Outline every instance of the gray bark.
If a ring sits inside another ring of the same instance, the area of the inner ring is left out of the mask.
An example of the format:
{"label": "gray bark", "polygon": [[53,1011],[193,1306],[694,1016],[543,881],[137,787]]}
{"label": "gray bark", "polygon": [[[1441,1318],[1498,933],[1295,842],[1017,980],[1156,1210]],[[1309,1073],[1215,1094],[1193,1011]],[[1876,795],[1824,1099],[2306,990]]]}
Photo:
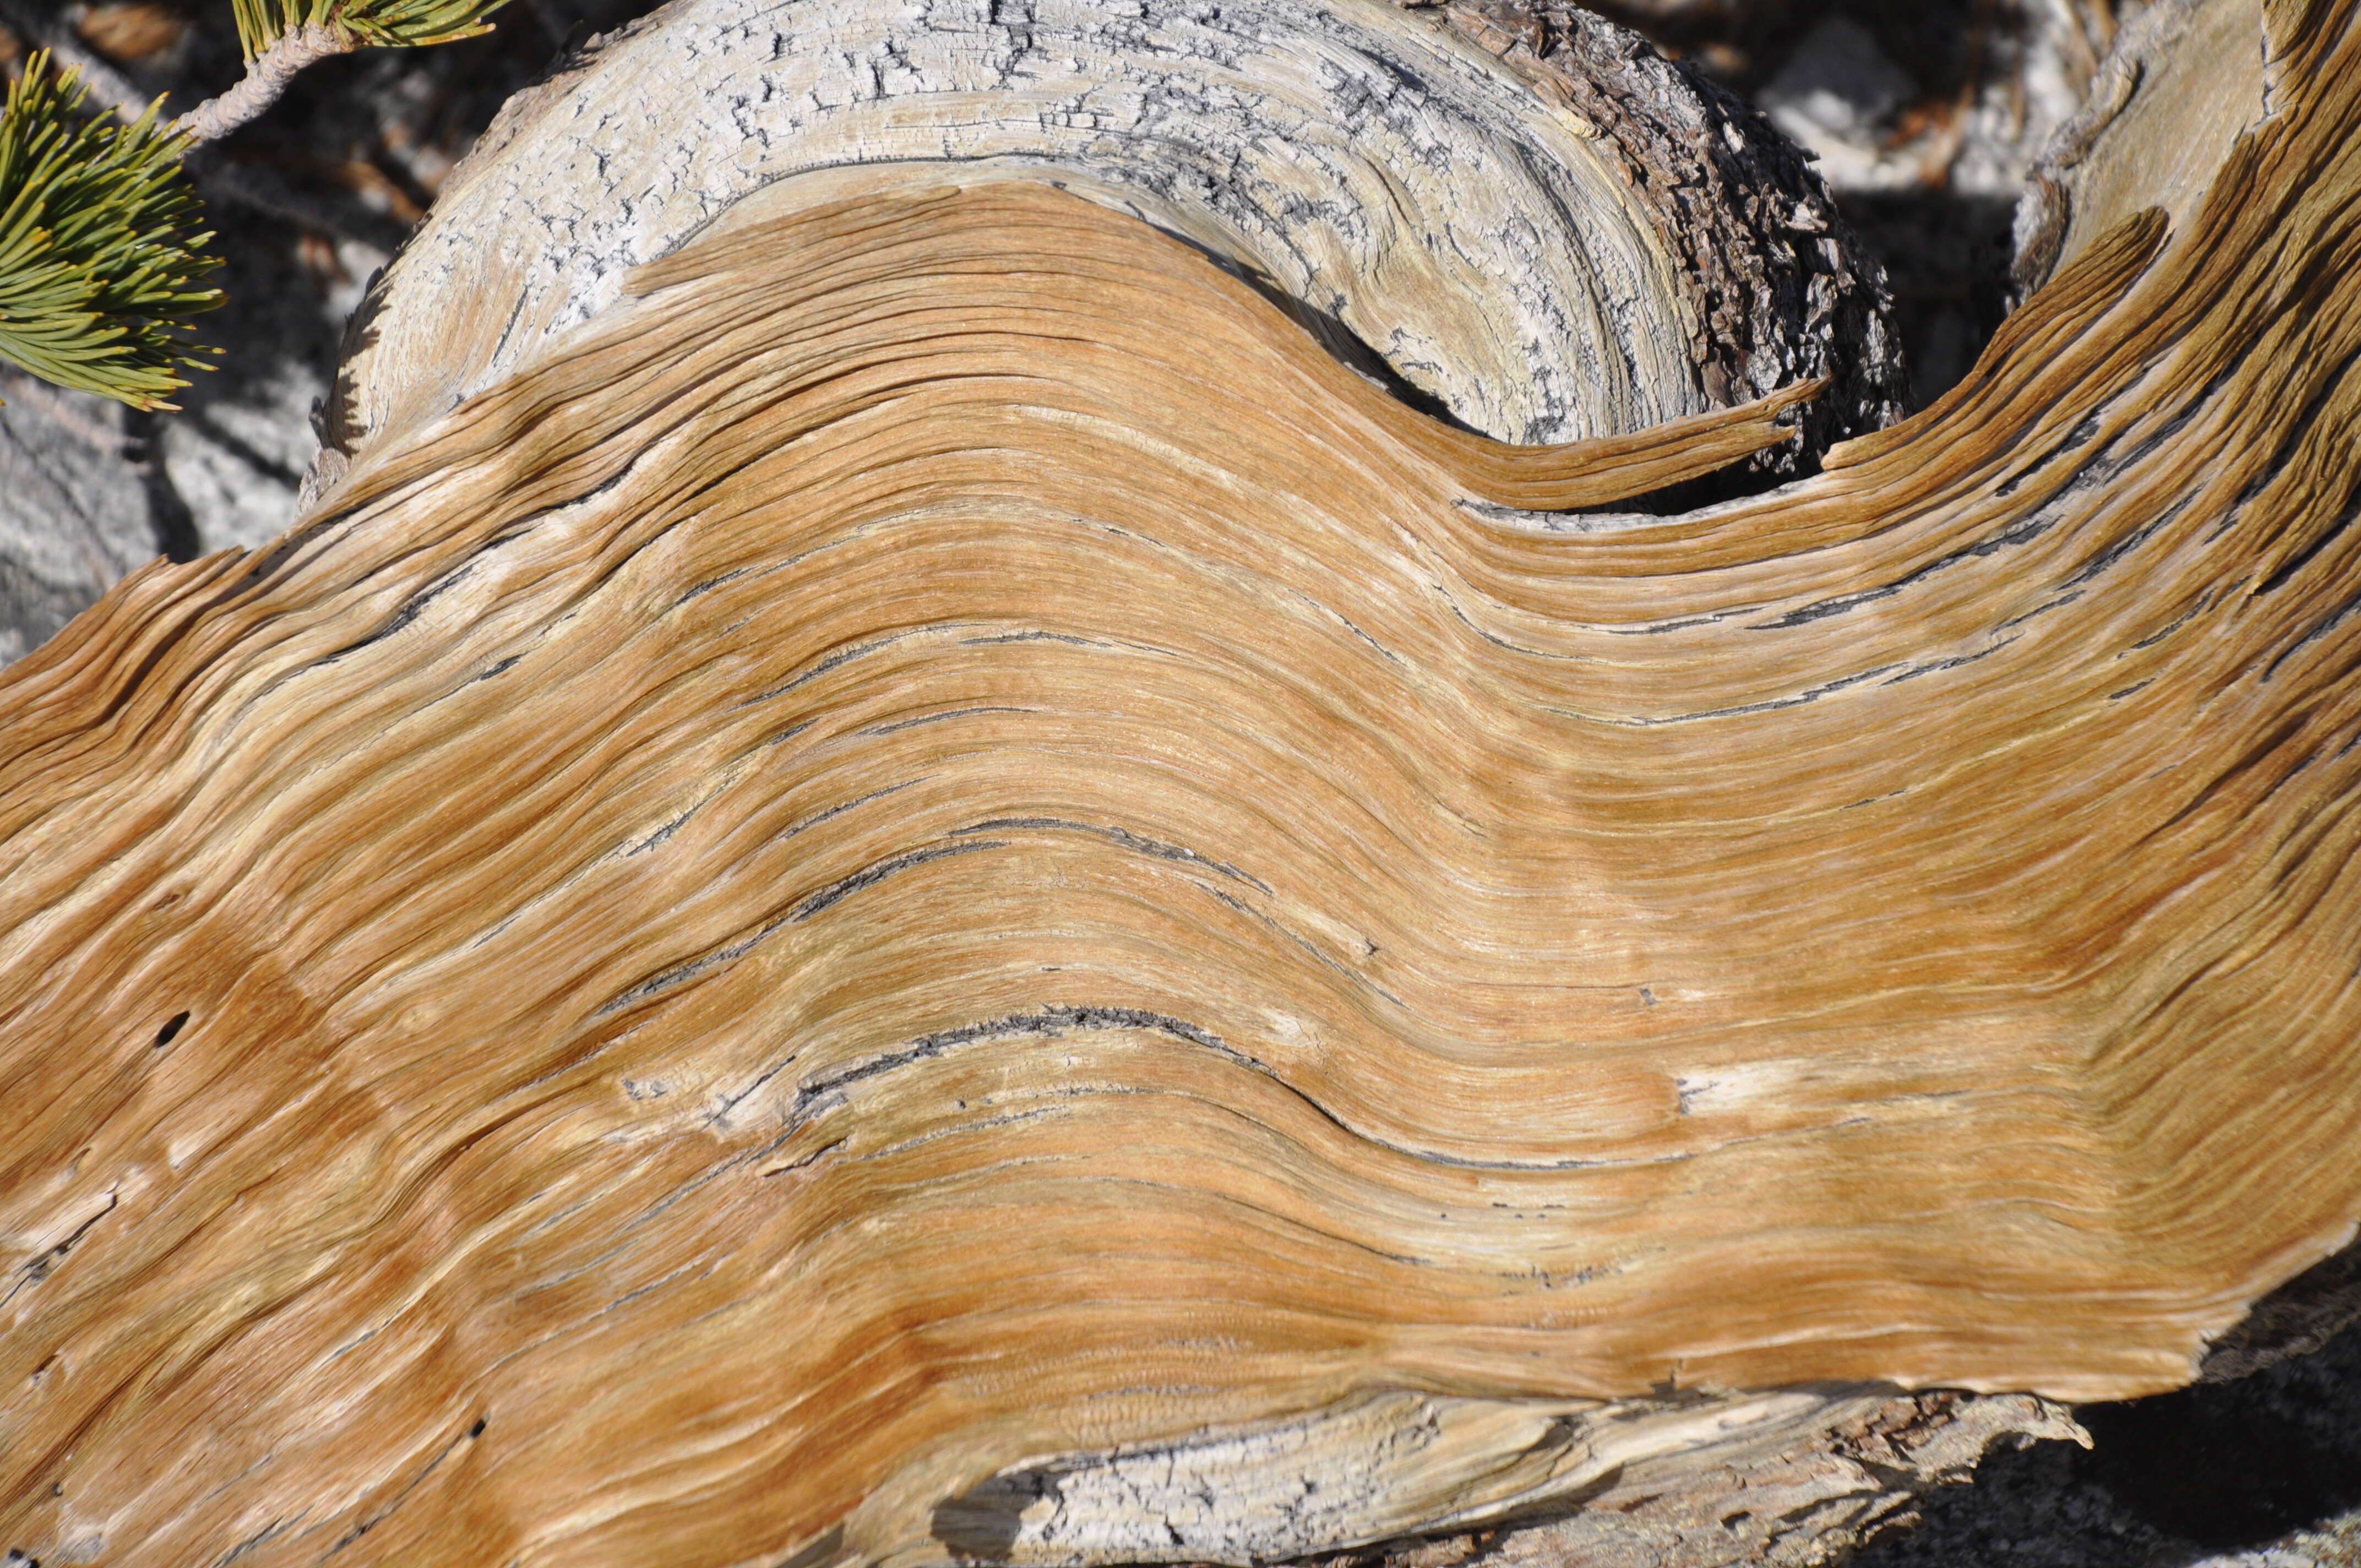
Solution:
{"label": "gray bark", "polygon": [[[1635,429],[1818,374],[1839,381],[1806,423],[1808,443],[1878,427],[1900,412],[1901,364],[1884,332],[1875,269],[1854,261],[1819,181],[1759,118],[1618,29],[1565,8],[1498,4],[1416,9],[1261,0],[1219,7],[1159,0],[1119,10],[1066,0],[1023,5],[702,0],[605,40],[546,84],[511,102],[365,309],[367,336],[344,368],[328,437],[339,457],[431,418],[534,360],[625,291],[629,271],[675,248],[738,201],[854,165],[935,181],[1031,173],[1140,214],[1265,280],[1334,345],[1480,431],[1528,443]],[[1502,90],[1503,60],[1531,90]]]}

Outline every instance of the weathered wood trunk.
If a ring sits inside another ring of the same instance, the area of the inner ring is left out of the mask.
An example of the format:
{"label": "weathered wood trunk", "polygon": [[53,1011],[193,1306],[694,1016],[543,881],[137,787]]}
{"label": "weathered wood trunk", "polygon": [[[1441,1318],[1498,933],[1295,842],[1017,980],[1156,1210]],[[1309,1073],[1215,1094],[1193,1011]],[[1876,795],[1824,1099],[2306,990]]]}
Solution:
{"label": "weathered wood trunk", "polygon": [[[2361,1209],[2360,776],[2361,300],[2343,276],[2361,210],[2361,38],[2349,6],[2278,3],[2255,18],[2265,93],[2202,200],[2078,233],[1966,383],[1899,426],[1873,293],[1805,170],[1743,115],[1570,12],[1312,1],[1013,6],[703,0],[673,7],[511,111],[358,322],[316,505],[276,547],[142,571],[0,680],[0,1545],[48,1563],[1248,1563],[1559,1510],[1507,1557],[1712,1562],[1818,1553],[2004,1431],[2070,1432],[2049,1403],[2176,1387],[2259,1295],[2348,1241]],[[1817,472],[1754,498],[1662,516],[1634,501],[1754,459]]]}

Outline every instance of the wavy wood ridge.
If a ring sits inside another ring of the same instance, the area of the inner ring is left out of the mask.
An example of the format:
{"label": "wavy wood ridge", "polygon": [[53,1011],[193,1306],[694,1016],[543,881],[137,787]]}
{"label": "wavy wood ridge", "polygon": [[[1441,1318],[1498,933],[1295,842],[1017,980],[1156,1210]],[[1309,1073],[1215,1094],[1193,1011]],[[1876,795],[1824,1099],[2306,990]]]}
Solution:
{"label": "wavy wood ridge", "polygon": [[2361,302],[2343,265],[2361,232],[2361,42],[2323,6],[2283,27],[2287,104],[2245,138],[2184,236],[2147,214],[2086,248],[1939,406],[1771,496],[1673,519],[1514,511],[1605,503],[1781,436],[1764,404],[1600,442],[1520,451],[1445,429],[1370,390],[1256,291],[1143,223],[1021,181],[747,210],[653,267],[556,355],[357,465],[324,510],[270,550],[141,571],[0,681],[0,1545],[111,1563],[1249,1562],[1579,1498],[1630,1470],[1795,1433],[1888,1384],[2108,1398],[2176,1386],[2254,1297],[2348,1240],[2361,1209],[2360,619]]}

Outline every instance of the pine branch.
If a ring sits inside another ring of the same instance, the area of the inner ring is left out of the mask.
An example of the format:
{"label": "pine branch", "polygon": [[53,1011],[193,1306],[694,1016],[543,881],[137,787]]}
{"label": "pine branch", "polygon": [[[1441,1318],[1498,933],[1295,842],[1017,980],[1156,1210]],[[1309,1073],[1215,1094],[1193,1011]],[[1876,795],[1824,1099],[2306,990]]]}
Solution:
{"label": "pine branch", "polygon": [[175,121],[175,128],[195,144],[216,141],[263,113],[280,97],[296,75],[316,61],[347,52],[357,45],[350,35],[332,26],[307,22],[274,38],[258,54],[250,52],[245,75],[229,90],[200,104]]}
{"label": "pine branch", "polygon": [[[218,161],[199,148],[183,161],[202,197],[210,204],[233,203],[327,236],[353,239],[389,252],[398,245],[404,226],[371,214],[359,221],[292,188],[277,177]],[[71,28],[37,10],[25,0],[0,0],[0,21],[49,54],[52,63],[78,75],[92,99],[109,106],[126,123],[136,122],[148,105],[130,82],[105,60],[82,46]],[[189,115],[175,124],[187,135]],[[194,142],[218,138],[192,136]]]}
{"label": "pine branch", "polygon": [[31,56],[0,111],[0,356],[59,386],[106,395],[143,410],[170,407],[165,397],[188,383],[175,367],[201,365],[200,350],[181,337],[188,315],[220,304],[221,293],[196,281],[217,264],[204,250],[211,234],[192,232],[200,207],[181,164],[187,138],[158,121],[155,104],[131,124],[82,112],[86,91],[74,72],[57,73],[44,51]]}
{"label": "pine branch", "polygon": [[234,0],[234,9],[247,61],[247,72],[235,86],[180,117],[175,126],[196,144],[216,141],[266,111],[302,70],[322,60],[368,46],[402,47],[435,44],[489,31],[489,16],[507,0]]}
{"label": "pine branch", "polygon": [[234,0],[234,10],[247,59],[255,61],[280,39],[311,27],[328,28],[348,36],[346,48],[420,46],[451,41],[490,30],[489,18],[506,0]]}
{"label": "pine branch", "polygon": [[[221,303],[220,292],[196,284],[216,263],[203,251],[211,236],[191,232],[198,207],[182,159],[193,147],[223,137],[267,110],[306,66],[360,47],[428,45],[481,34],[505,0],[233,0],[248,68],[238,84],[166,126],[157,122],[159,103],[138,110],[123,85],[93,60],[92,72],[55,71],[48,50],[33,55],[0,115],[0,357],[59,385],[111,396],[140,409],[170,408],[166,395],[188,383],[174,367],[203,364],[182,336],[186,316]],[[97,75],[121,122],[82,113],[91,76]],[[16,20],[21,0],[0,0],[0,9]]]}

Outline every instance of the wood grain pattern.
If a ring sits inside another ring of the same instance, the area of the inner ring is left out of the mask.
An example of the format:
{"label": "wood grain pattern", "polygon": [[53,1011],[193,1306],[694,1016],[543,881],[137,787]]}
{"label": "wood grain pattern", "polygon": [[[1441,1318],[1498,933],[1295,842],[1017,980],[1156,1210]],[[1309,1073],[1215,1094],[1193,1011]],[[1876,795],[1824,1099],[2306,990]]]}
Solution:
{"label": "wood grain pattern", "polygon": [[2185,234],[2145,214],[2077,256],[1938,408],[1831,453],[1829,472],[1759,499],[1666,519],[1595,510],[1779,438],[1778,400],[1556,447],[1514,449],[1428,421],[1341,366],[1263,294],[1148,224],[1030,181],[841,192],[784,181],[735,207],[518,375],[364,449],[317,513],[271,550],[142,571],[0,680],[0,1075],[16,1125],[0,1152],[0,1540],[48,1563],[1250,1563],[1446,1526],[1744,1451],[1780,1451],[1911,1386],[2112,1397],[2175,1386],[2257,1294],[2350,1239],[2360,1207],[2358,485],[2361,37],[2327,4],[2272,13],[2289,101],[2241,142]]}

